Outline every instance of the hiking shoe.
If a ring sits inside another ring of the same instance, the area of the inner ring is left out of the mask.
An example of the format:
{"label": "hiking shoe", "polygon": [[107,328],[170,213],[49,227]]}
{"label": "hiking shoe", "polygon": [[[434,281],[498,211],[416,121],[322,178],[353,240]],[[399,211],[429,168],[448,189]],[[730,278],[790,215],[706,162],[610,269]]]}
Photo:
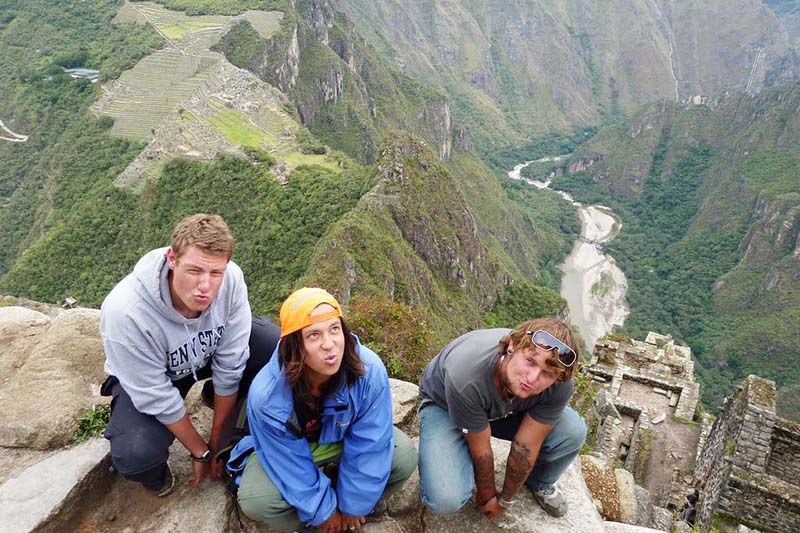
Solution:
{"label": "hiking shoe", "polygon": [[175,483],[175,479],[170,466],[169,463],[166,463],[165,478],[163,483],[160,489],[151,489],[158,497],[162,497],[166,496],[171,493],[174,487]]}
{"label": "hiking shoe", "polygon": [[204,405],[214,411],[214,392],[213,381],[209,378],[204,384],[201,393],[201,400]]}
{"label": "hiking shoe", "polygon": [[532,494],[535,500],[542,508],[545,512],[554,517],[560,517],[566,514],[568,509],[567,503],[563,495],[553,486],[549,488],[540,490],[531,490]]}

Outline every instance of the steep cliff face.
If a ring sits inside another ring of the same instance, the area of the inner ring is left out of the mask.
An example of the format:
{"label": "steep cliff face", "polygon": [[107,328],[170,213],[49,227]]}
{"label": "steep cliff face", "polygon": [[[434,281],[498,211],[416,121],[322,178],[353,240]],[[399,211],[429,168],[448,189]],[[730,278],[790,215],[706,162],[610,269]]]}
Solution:
{"label": "steep cliff face", "polygon": [[699,3],[675,2],[671,0],[629,0],[617,2],[547,0],[467,2],[450,1],[405,3],[382,0],[338,0],[337,4],[354,22],[359,32],[414,78],[430,80],[455,102],[454,120],[471,128],[479,149],[489,149],[498,138],[511,143],[552,130],[566,130],[575,126],[597,123],[601,117],[634,110],[643,104],[661,99],[680,100],[699,94],[715,96],[732,89],[758,90],[767,85],[796,78],[797,62],[784,28],[760,0],[717,0]]}
{"label": "steep cliff face", "polygon": [[281,32],[268,40],[259,40],[253,31],[244,27],[235,28],[223,38],[220,48],[233,64],[250,70],[288,94],[293,101],[303,124],[329,145],[367,162],[374,160],[377,147],[388,131],[403,129],[421,136],[436,146],[441,161],[451,157],[453,131],[449,105],[442,94],[402,74],[381,56],[378,50],[361,39],[349,18],[337,12],[332,0],[300,0],[286,7],[287,13],[281,23]]}
{"label": "steep cliff face", "polygon": [[[534,226],[509,203],[506,195],[484,167],[483,172],[467,173],[468,165],[461,161],[453,162],[464,171],[457,176],[439,162],[433,148],[418,138],[401,134],[390,136],[381,147],[376,167],[378,182],[359,202],[357,206],[330,229],[317,246],[304,282],[320,283],[336,292],[346,304],[358,297],[389,299],[430,310],[436,342],[482,323],[481,315],[490,309],[507,284],[538,279],[539,237]],[[506,219],[505,224],[494,221],[498,217]]]}

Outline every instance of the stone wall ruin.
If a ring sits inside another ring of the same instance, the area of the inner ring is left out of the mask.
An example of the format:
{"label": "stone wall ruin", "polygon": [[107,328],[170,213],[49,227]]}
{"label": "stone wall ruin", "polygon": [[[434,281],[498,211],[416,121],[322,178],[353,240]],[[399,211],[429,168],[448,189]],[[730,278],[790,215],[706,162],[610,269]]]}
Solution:
{"label": "stone wall ruin", "polygon": [[777,417],[775,410],[775,382],[750,375],[738,388],[734,395],[724,400],[718,416],[698,457],[695,475],[697,484],[701,487],[701,495],[697,508],[697,526],[704,532],[710,531],[714,513],[722,513],[738,520],[776,531],[797,531],[800,523],[800,425]]}

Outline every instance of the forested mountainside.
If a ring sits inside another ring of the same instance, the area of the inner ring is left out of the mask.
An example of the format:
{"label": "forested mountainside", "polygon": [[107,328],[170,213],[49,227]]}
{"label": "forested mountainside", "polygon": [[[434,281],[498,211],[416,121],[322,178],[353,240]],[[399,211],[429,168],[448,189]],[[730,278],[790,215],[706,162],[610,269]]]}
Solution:
{"label": "forested mountainside", "polygon": [[[767,89],[798,78],[796,8],[780,0],[574,2],[561,0],[396,2],[384,0],[189,0],[64,2],[0,0],[0,291],[51,302],[73,297],[94,307],[146,249],[165,244],[175,222],[189,212],[222,212],[238,239],[235,258],[247,275],[254,312],[271,314],[294,286],[316,282],[338,293],[367,341],[395,348],[389,370],[412,380],[422,360],[452,335],[479,325],[509,324],[529,315],[561,312],[558,267],[579,230],[575,209],[556,194],[502,178],[507,169],[525,160],[577,150],[560,185],[619,209],[624,231],[610,248],[630,278],[632,314],[627,331],[660,330],[686,340],[701,358],[711,406],[743,372],[754,371],[779,380],[784,400],[799,376],[786,365],[800,343],[780,321],[797,320],[797,273],[789,243],[795,234],[794,88]],[[676,103],[698,94],[720,104],[687,109]],[[768,342],[751,342],[762,331],[771,333]]]}
{"label": "forested mountainside", "polygon": [[[4,74],[2,119],[11,131],[26,136],[25,142],[0,142],[2,198],[0,255],[3,292],[51,302],[73,296],[83,305],[96,306],[145,250],[166,243],[173,224],[188,212],[222,212],[238,239],[235,259],[246,272],[254,312],[274,314],[278,304],[298,283],[315,282],[333,288],[362,320],[364,331],[376,338],[385,333],[369,326],[368,319],[381,313],[408,321],[397,326],[423,341],[409,348],[424,356],[451,335],[491,320],[516,320],[531,309],[518,304],[536,299],[539,313],[550,314],[563,310],[555,268],[568,249],[578,227],[572,208],[553,201],[554,193],[530,192],[554,206],[540,212],[512,202],[493,173],[452,134],[458,132],[446,121],[440,134],[424,126],[441,118],[443,97],[401,76],[404,86],[385,79],[387,102],[374,119],[386,130],[372,138],[374,164],[362,165],[342,152],[330,151],[298,122],[305,108],[274,92],[275,88],[230,64],[221,52],[231,55],[236,50],[219,29],[235,32],[241,23],[224,12],[187,16],[154,3],[55,4],[32,2],[5,8],[0,50]],[[363,156],[346,138],[348,110],[336,123],[337,102],[331,100],[322,115],[333,130],[341,123],[340,135],[328,139],[335,146]],[[141,104],[154,86],[166,100],[190,92],[172,110]],[[61,67],[81,67],[100,70],[101,83],[71,78]],[[382,122],[392,106],[408,113],[403,124]],[[288,11],[271,26],[273,33],[298,12]],[[302,91],[305,72],[302,54],[295,86]],[[50,33],[62,36],[52,47],[47,41]],[[400,125],[415,133],[391,134]],[[257,5],[225,6],[233,12]],[[253,29],[262,17],[247,15]],[[408,100],[391,97],[391,92],[410,95]]]}
{"label": "forested mountainside", "polygon": [[579,1],[568,0],[399,2],[391,0],[338,0],[338,5],[350,16],[359,32],[405,72],[418,79],[427,79],[450,98],[454,121],[470,129],[476,145],[482,153],[512,141],[516,143],[553,131],[569,131],[575,126],[591,125],[638,109],[643,104],[661,99],[682,100],[694,95],[719,95],[728,90],[754,90],[797,77],[797,57],[774,13],[759,0],[724,0],[677,2],[671,0]]}
{"label": "forested mountainside", "polygon": [[713,406],[750,372],[777,381],[781,412],[796,419],[800,413],[797,398],[800,371],[795,363],[800,354],[800,279],[800,159],[797,150],[800,134],[800,85],[794,84],[751,96],[743,94],[727,97],[712,105],[655,105],[622,124],[604,129],[575,153],[553,186],[572,191],[580,201],[598,201],[612,206],[624,222],[619,237],[606,247],[628,276],[630,313],[623,330],[636,338],[650,330],[669,331],[690,345],[703,366],[698,370],[705,386],[703,400]]}

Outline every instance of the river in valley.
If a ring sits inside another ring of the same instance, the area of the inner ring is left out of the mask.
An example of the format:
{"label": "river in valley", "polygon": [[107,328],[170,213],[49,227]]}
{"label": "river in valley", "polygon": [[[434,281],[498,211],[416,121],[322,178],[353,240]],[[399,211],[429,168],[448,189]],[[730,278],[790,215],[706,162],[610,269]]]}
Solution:
{"label": "river in valley", "polygon": [[[571,251],[559,267],[563,274],[560,293],[568,303],[569,321],[579,332],[589,350],[593,349],[594,343],[607,332],[623,324],[628,312],[625,297],[627,282],[624,274],[616,265],[614,260],[603,252],[602,245],[612,240],[618,233],[622,224],[610,209],[601,205],[584,206],[577,202],[566,192],[556,191],[565,199],[577,207],[581,223],[581,234],[575,242]],[[521,170],[532,163],[555,162],[565,159],[569,155],[562,155],[531,161],[517,165],[508,174],[510,178],[524,181],[539,188],[550,188],[550,180],[542,182],[521,177]]]}

